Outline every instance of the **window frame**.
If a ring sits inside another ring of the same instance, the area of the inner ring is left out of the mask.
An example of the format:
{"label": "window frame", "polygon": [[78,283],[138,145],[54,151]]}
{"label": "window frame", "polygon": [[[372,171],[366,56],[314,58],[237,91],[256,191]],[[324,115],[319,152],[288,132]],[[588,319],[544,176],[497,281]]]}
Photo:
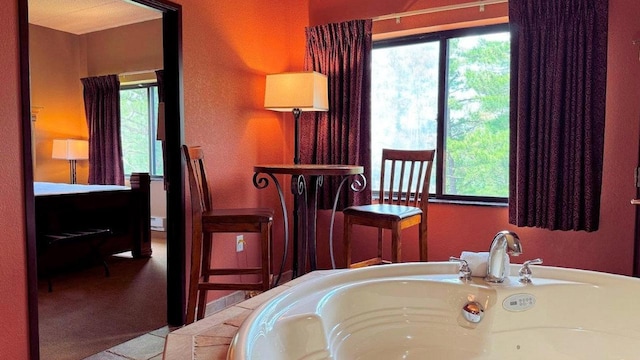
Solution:
{"label": "window frame", "polygon": [[[508,197],[457,195],[444,194],[444,151],[447,108],[445,107],[448,93],[448,73],[449,55],[448,40],[454,38],[482,35],[501,32],[507,32],[512,33],[508,23],[448,30],[438,32],[375,40],[372,46],[372,50],[391,47],[410,45],[428,42],[439,42],[439,56],[438,101],[437,110],[436,158],[433,170],[435,174],[435,193],[429,193],[429,201],[455,203],[479,205],[508,205]],[[379,197],[378,190],[374,188],[373,197]]]}
{"label": "window frame", "polygon": [[[158,109],[154,105],[154,97],[157,98],[157,102],[159,102],[158,94],[156,89],[155,97],[151,88],[154,87],[158,90],[158,85],[157,81],[150,81],[152,82],[129,83],[120,86],[120,92],[128,90],[142,89],[146,89],[148,100],[148,111],[149,115],[148,120],[148,125],[150,132],[150,140],[148,144],[148,152],[150,157],[149,162],[149,169],[147,169],[150,176],[151,180],[160,180],[164,178],[164,168],[162,176],[153,172],[156,170],[155,148],[154,144],[157,137],[157,123],[154,123],[158,116]],[[132,174],[124,174],[127,178]],[[124,155],[124,148],[123,150],[123,157]]]}

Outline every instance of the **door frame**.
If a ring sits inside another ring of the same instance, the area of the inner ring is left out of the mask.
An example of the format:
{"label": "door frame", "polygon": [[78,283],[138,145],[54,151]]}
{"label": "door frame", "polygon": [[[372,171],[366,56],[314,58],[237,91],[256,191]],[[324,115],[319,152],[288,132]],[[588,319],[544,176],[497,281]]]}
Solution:
{"label": "door frame", "polygon": [[[185,216],[184,166],[180,148],[184,141],[184,132],[182,68],[182,6],[167,0],[132,0],[135,2],[163,12],[163,48],[165,99],[165,164],[164,175],[166,180],[167,214],[167,323],[171,326],[184,325],[185,305]],[[38,291],[35,216],[35,204],[33,186],[26,186],[33,183],[30,83],[29,50],[28,0],[18,0],[18,8],[21,97],[21,109],[24,200],[27,267],[29,345],[30,359],[39,360]]]}

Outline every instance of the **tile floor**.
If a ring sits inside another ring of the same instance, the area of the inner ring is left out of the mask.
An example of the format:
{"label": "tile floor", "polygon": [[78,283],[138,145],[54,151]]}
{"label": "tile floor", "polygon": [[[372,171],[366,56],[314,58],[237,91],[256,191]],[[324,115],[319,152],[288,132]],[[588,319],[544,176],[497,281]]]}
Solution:
{"label": "tile floor", "polygon": [[164,347],[167,334],[176,328],[170,328],[166,326],[164,327],[143,335],[139,337],[113,347],[102,352],[86,358],[85,360],[162,360]]}
{"label": "tile floor", "polygon": [[[243,320],[249,313],[263,302],[296,284],[312,277],[324,275],[330,271],[316,271],[291,281],[291,272],[283,273],[282,285],[247,300],[243,291],[238,291],[218,299],[208,304],[204,319],[188,326],[180,327],[164,327],[138,337],[86,358],[83,360],[162,360],[168,333],[176,331],[175,335],[178,339],[173,341],[177,345],[171,346],[169,359],[192,359],[189,351],[181,353],[180,338],[185,336],[190,340],[192,336],[199,337],[199,341],[195,341],[196,352],[208,355],[203,358],[214,359],[225,358],[227,348],[229,343],[212,345],[207,342],[207,330],[213,326],[213,332],[218,334],[220,325],[224,326],[225,321],[234,320],[238,323],[231,322],[233,328],[228,340],[233,336]],[[240,316],[236,316],[237,308],[245,312]],[[207,328],[200,333],[201,328]],[[219,318],[225,320],[218,322]],[[176,350],[178,350],[178,354],[176,358]],[[218,352],[211,353],[214,350]]]}
{"label": "tile floor", "polygon": [[[166,337],[168,333],[179,328],[166,326],[153,331],[99,353],[86,358],[83,360],[162,360],[163,354]],[[207,304],[205,316],[208,316],[233,306],[245,300],[245,294],[241,291],[238,291]]]}

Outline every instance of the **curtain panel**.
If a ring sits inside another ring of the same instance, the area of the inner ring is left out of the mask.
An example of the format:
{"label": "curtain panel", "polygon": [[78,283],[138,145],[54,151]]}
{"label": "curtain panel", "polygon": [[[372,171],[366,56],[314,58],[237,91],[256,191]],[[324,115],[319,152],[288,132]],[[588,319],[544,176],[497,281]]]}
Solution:
{"label": "curtain panel", "polygon": [[[371,176],[370,131],[370,98],[371,78],[372,20],[354,20],[348,22],[329,24],[306,28],[306,41],[305,70],[319,72],[328,76],[329,112],[303,112],[300,124],[301,163],[330,164],[348,164],[364,166],[366,179]],[[327,177],[319,193],[318,204],[319,209],[331,209],[333,205],[333,197],[338,188],[340,180],[334,177]],[[343,189],[338,204],[338,211],[349,205],[370,203],[371,191],[367,186],[364,191],[357,193]]]}
{"label": "curtain panel", "polygon": [[546,228],[552,230],[577,230],[594,231],[598,229],[599,221],[604,136],[607,40],[608,0],[509,0],[509,15],[512,28],[511,63],[510,146],[510,175],[509,222],[519,226]]}
{"label": "curtain panel", "polygon": [[82,78],[85,111],[89,134],[89,184],[107,184],[124,185],[124,174],[121,139],[120,134],[120,83],[117,75],[108,75],[104,76]]}

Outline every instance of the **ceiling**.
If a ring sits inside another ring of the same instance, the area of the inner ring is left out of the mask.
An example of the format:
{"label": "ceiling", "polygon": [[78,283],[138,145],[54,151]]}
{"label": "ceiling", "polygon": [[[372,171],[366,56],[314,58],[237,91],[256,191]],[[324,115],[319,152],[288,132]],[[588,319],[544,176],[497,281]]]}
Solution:
{"label": "ceiling", "polygon": [[128,0],[28,0],[29,16],[29,23],[57,30],[79,35],[135,23],[162,18],[162,12],[151,9]]}

